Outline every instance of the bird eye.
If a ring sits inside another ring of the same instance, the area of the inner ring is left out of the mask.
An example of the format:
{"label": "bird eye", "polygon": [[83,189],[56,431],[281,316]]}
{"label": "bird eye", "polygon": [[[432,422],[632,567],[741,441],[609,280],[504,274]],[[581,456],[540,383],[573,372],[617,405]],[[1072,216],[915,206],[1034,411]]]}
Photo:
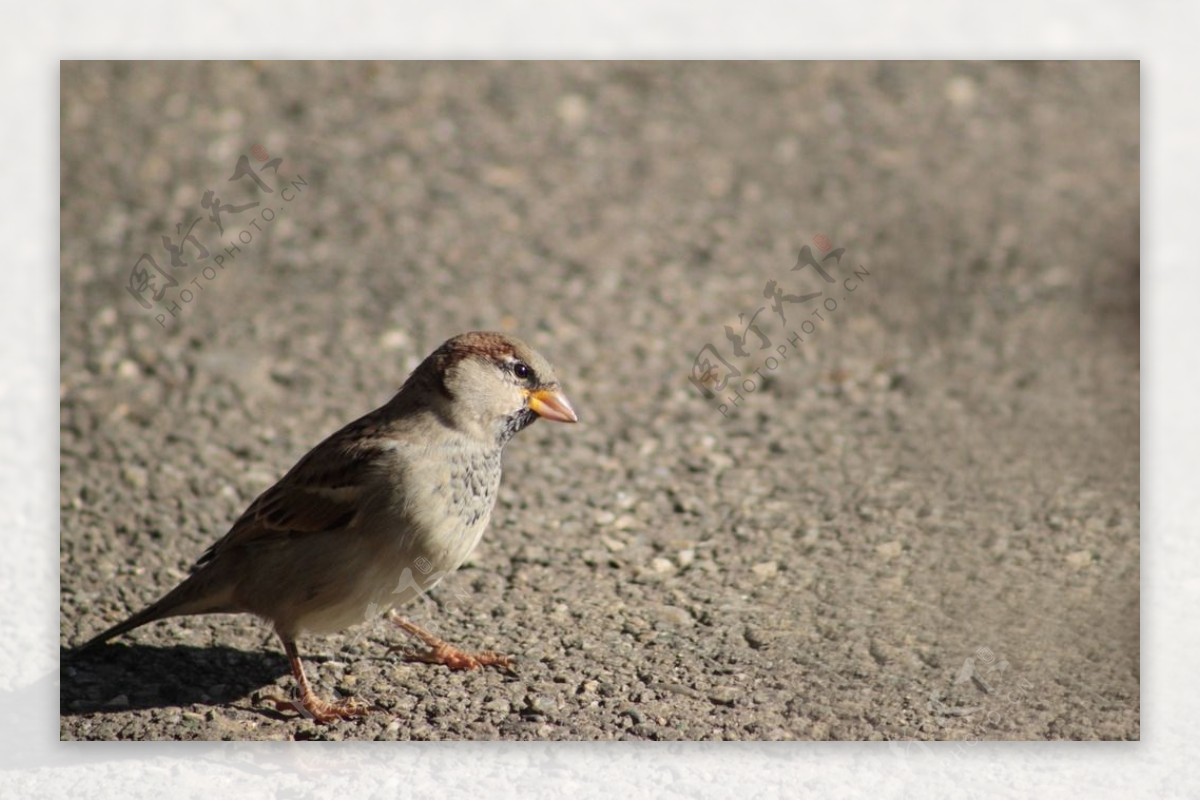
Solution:
{"label": "bird eye", "polygon": [[516,361],[512,368],[515,375],[520,379],[527,380],[533,375],[533,371],[528,365],[520,361]]}

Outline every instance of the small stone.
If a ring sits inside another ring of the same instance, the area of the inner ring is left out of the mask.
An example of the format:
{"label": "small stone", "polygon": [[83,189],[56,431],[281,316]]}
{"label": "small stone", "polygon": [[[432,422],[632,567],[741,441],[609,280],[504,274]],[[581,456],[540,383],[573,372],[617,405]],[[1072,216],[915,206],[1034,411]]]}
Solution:
{"label": "small stone", "polygon": [[695,559],[695,550],[690,548],[679,551],[677,558],[677,561],[680,567],[686,567],[692,564]]}
{"label": "small stone", "polygon": [[399,350],[408,346],[410,340],[408,335],[403,329],[391,329],[382,334],[379,341],[380,347],[386,350]]}
{"label": "small stone", "polygon": [[630,515],[622,515],[617,517],[613,523],[613,527],[618,530],[627,530],[636,527],[638,523],[637,519]]}
{"label": "small stone", "polygon": [[743,636],[747,643],[756,650],[765,648],[769,643],[769,639],[765,633],[760,629],[756,627],[747,627],[744,631]]}
{"label": "small stone", "polygon": [[553,698],[542,695],[527,695],[525,701],[526,706],[523,712],[526,715],[540,715],[544,716],[557,710],[557,705]]}
{"label": "small stone", "polygon": [[387,725],[386,730],[389,733],[394,733],[398,732],[401,726],[401,723],[399,719],[394,719]]}
{"label": "small stone", "polygon": [[878,555],[887,560],[892,559],[900,555],[903,549],[903,544],[898,540],[894,540],[886,543],[882,543],[876,546],[876,551]]}
{"label": "small stone", "polygon": [[510,702],[506,699],[495,699],[495,700],[485,703],[483,708],[489,711],[501,713],[508,713],[511,709]]}
{"label": "small stone", "polygon": [[609,536],[601,536],[601,542],[610,550],[616,552],[626,549],[626,543]]}
{"label": "small stone", "polygon": [[977,94],[974,81],[966,76],[955,76],[945,86],[945,96],[954,106],[967,107],[974,103]]}
{"label": "small stone", "polygon": [[562,96],[557,103],[556,110],[557,115],[564,125],[571,128],[578,128],[586,122],[589,111],[588,102],[581,96],[573,93]]}
{"label": "small stone", "polygon": [[681,607],[670,605],[664,605],[660,610],[659,617],[662,621],[672,625],[681,626],[689,626],[693,625],[693,618],[689,612]]}
{"label": "small stone", "polygon": [[764,578],[768,578],[777,575],[778,571],[778,563],[774,561],[768,561],[755,564],[751,567],[751,571],[757,576]]}
{"label": "small stone", "polygon": [[121,469],[121,475],[122,479],[127,485],[136,490],[142,490],[146,488],[148,483],[148,471],[143,467],[139,465],[125,464]]}
{"label": "small stone", "polygon": [[1080,570],[1090,566],[1093,562],[1093,555],[1088,549],[1069,553],[1065,558],[1068,565],[1075,570]]}
{"label": "small stone", "polygon": [[706,458],[712,465],[716,472],[720,472],[731,468],[735,463],[733,459],[727,455],[716,452],[706,454]]}
{"label": "small stone", "polygon": [[675,571],[675,565],[668,559],[661,557],[655,557],[650,564],[652,570],[657,573],[663,574]]}
{"label": "small stone", "polygon": [[606,510],[602,510],[597,512],[594,518],[595,525],[606,526],[612,524],[617,517],[611,512]]}
{"label": "small stone", "polygon": [[484,181],[491,186],[499,188],[505,188],[517,186],[524,182],[524,175],[520,170],[502,165],[486,165],[481,169],[481,174]]}
{"label": "small stone", "polygon": [[730,686],[722,686],[715,688],[708,693],[708,700],[715,704],[727,706],[733,706],[740,693],[738,689]]}

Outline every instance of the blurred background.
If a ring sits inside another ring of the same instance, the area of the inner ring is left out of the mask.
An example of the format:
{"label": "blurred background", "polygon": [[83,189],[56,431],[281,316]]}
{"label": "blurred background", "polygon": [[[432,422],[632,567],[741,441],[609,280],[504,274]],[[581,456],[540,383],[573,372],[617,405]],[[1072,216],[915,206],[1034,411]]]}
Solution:
{"label": "blurred background", "polygon": [[[536,63],[62,62],[61,286],[62,644],[77,642],[165,592],[250,501],[328,432],[389,398],[413,366],[449,335],[479,327],[522,336],[552,360],[584,423],[570,429],[537,425],[511,445],[493,526],[471,561],[416,614],[456,644],[500,649],[521,659],[520,676],[454,675],[381,657],[398,635],[383,626],[301,644],[322,691],[363,693],[390,713],[325,729],[267,714],[259,695],[291,684],[267,629],[249,618],[178,619],[148,628],[62,675],[62,738],[1125,739],[1138,738],[1139,74],[1137,62]],[[712,398],[704,392],[733,370],[743,372]]]}

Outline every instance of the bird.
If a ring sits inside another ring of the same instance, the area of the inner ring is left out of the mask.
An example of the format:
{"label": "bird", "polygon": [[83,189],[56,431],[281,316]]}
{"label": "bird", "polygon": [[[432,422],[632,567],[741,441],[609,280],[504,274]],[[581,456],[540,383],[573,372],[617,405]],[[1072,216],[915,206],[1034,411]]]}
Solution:
{"label": "bird", "polygon": [[331,434],[302,457],[279,481],[256,498],[225,535],[200,555],[187,578],[154,603],[75,648],[76,656],[147,623],[178,616],[244,612],[268,621],[281,642],[297,687],[297,699],[272,698],[278,710],[291,709],[322,724],[361,717],[373,708],[356,698],[322,699],[308,682],[296,643],[300,635],[334,633],[383,615],[427,647],[409,658],[462,670],[490,666],[512,668],[512,658],[489,651],[469,654],[398,615],[396,609],[427,592],[466,560],[487,528],[500,483],[502,450],[515,434],[539,419],[575,424],[579,419],[547,360],[522,340],[498,332],[474,331],[451,337],[422,361],[388,402]]}

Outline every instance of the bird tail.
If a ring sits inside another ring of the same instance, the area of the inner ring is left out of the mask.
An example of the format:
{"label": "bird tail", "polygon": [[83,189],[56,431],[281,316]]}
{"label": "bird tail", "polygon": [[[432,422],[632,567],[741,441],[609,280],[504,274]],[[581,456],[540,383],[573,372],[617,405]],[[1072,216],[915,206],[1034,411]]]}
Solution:
{"label": "bird tail", "polygon": [[202,573],[198,571],[166,595],[151,605],[95,636],[74,650],[75,655],[89,651],[115,637],[152,622],[171,617],[195,614],[217,613],[237,610],[230,604],[226,593],[215,593]]}

